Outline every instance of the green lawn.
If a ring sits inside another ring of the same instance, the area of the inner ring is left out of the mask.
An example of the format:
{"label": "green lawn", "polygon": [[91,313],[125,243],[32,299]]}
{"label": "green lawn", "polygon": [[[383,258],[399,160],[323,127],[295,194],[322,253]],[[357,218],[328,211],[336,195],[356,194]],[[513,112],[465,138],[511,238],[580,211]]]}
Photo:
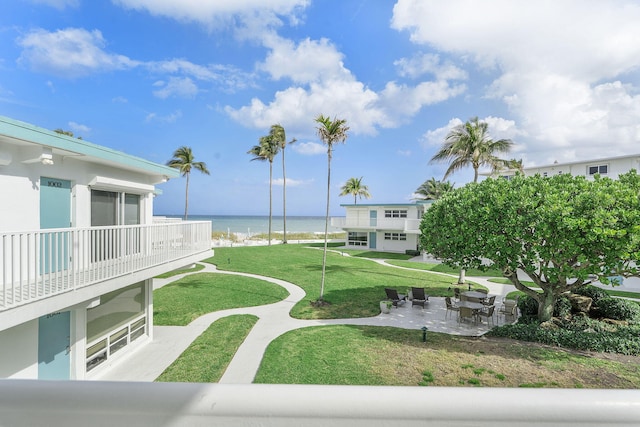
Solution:
{"label": "green lawn", "polygon": [[195,273],[154,291],[154,325],[186,325],[202,315],[216,311],[233,308],[263,305],[280,301],[288,296],[288,292],[280,286],[261,280],[241,276],[212,273]]}
{"label": "green lawn", "polygon": [[258,319],[254,316],[248,315],[235,315],[220,319],[215,322],[188,347],[177,360],[172,363],[156,380],[162,382],[218,382],[238,349]]}
{"label": "green lawn", "polygon": [[[460,269],[450,267],[444,264],[415,262],[411,261],[389,260],[388,263],[394,265],[403,267],[412,268],[436,272],[450,274],[457,277],[460,273]],[[470,269],[465,272],[466,276],[487,277],[498,277],[502,276],[501,272],[495,269],[491,269],[486,271],[482,271],[477,269]]]}
{"label": "green lawn", "polygon": [[[368,317],[379,315],[379,301],[385,299],[384,287],[393,287],[403,294],[410,286],[423,287],[430,296],[452,296],[452,279],[425,271],[411,271],[381,265],[366,258],[367,251],[361,251],[360,256],[344,256],[340,253],[327,252],[327,261],[324,298],[330,305],[318,308],[311,306],[311,302],[317,300],[320,294],[322,250],[289,244],[272,246],[225,248],[218,248],[214,257],[204,261],[216,264],[219,270],[242,271],[282,279],[296,284],[304,289],[307,296],[293,308],[291,315],[296,318],[307,319]],[[380,257],[386,254],[375,253]]]}

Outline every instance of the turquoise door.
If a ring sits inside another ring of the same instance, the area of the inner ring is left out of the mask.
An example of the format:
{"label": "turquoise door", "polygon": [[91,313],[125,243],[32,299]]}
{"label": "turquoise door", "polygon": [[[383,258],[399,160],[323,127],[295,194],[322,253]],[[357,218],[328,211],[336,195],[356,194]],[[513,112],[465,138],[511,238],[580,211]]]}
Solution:
{"label": "turquoise door", "polygon": [[[40,229],[63,228],[69,228],[71,225],[71,181],[41,177],[40,182]],[[42,264],[44,273],[60,271],[66,269],[69,261],[69,237],[68,233],[58,233],[54,234],[44,234],[42,238],[41,253],[43,261]]]}
{"label": "turquoise door", "polygon": [[370,226],[372,227],[376,227],[377,225],[377,211],[373,210],[371,210],[370,213]]}
{"label": "turquoise door", "polygon": [[54,313],[39,317],[38,347],[38,379],[54,379],[61,380],[70,379],[70,311]]}
{"label": "turquoise door", "polygon": [[370,232],[369,235],[369,248],[372,249],[376,249],[376,232]]}

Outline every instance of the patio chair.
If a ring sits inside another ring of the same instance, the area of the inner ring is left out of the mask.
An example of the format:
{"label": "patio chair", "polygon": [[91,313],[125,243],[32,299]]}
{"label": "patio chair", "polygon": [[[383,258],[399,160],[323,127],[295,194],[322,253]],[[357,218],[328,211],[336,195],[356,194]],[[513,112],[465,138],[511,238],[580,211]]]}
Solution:
{"label": "patio chair", "polygon": [[446,297],[445,299],[446,307],[445,318],[450,311],[453,312],[459,312],[461,308],[452,303],[451,297]]}
{"label": "patio chair", "polygon": [[406,296],[402,294],[398,294],[397,290],[395,289],[389,288],[385,288],[385,291],[388,299],[392,301],[393,305],[393,306],[397,308],[399,304],[404,304],[406,301]]}
{"label": "patio chair", "polygon": [[456,287],[454,287],[454,297],[456,300],[460,300],[460,295],[461,293],[460,288]]}
{"label": "patio chair", "polygon": [[427,303],[429,299],[429,296],[425,294],[425,292],[424,288],[420,288],[412,287],[411,290],[413,296],[412,303],[412,308],[414,305],[418,305],[425,309],[425,303]]}
{"label": "patio chair", "polygon": [[466,299],[469,302],[479,303],[483,303],[484,299],[485,298],[479,298],[467,296]]}
{"label": "patio chair", "polygon": [[458,323],[459,323],[466,318],[472,319],[476,324],[477,319],[473,309],[467,307],[461,306],[460,308],[459,306],[458,319]]}
{"label": "patio chair", "polygon": [[495,308],[496,307],[492,305],[485,310],[481,310],[476,313],[479,319],[483,317],[487,319],[487,324],[488,322],[490,317],[491,323],[494,324],[493,317]]}
{"label": "patio chair", "polygon": [[505,323],[507,317],[511,317],[515,319],[516,316],[517,318],[517,305],[516,301],[507,299],[503,301],[503,303],[498,312],[498,314],[503,316],[505,319]]}
{"label": "patio chair", "polygon": [[494,295],[488,298],[484,301],[483,302],[484,305],[489,306],[493,306],[495,303],[496,296]]}

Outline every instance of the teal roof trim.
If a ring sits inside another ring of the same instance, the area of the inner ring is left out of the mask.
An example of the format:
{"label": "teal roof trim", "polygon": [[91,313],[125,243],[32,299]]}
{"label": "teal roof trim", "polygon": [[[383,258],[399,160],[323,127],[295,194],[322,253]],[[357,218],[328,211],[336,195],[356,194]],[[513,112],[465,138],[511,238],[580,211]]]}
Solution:
{"label": "teal roof trim", "polygon": [[68,151],[116,163],[128,167],[159,175],[165,175],[169,178],[174,178],[179,176],[179,170],[118,151],[82,140],[64,135],[23,122],[0,116],[0,134],[49,147]]}
{"label": "teal roof trim", "polygon": [[409,207],[429,205],[435,201],[433,200],[425,200],[423,201],[418,201],[410,203],[373,203],[351,204],[341,204],[340,207]]}

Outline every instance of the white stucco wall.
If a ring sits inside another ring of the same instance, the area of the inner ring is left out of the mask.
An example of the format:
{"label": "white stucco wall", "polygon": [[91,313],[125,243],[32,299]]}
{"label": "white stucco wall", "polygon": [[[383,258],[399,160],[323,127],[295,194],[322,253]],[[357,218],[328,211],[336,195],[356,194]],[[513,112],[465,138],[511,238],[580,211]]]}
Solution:
{"label": "white stucco wall", "polygon": [[608,165],[608,172],[605,176],[615,179],[621,174],[625,173],[632,169],[635,169],[640,172],[640,165],[638,157],[628,157],[626,158],[616,158],[600,160],[590,160],[590,161],[549,165],[546,166],[525,168],[525,176],[532,176],[536,174],[551,176],[562,173],[568,173],[575,176],[585,176],[589,177],[587,168],[590,166]]}
{"label": "white stucco wall", "polygon": [[0,378],[28,379],[38,377],[38,320],[36,319],[6,330],[0,332]]}

